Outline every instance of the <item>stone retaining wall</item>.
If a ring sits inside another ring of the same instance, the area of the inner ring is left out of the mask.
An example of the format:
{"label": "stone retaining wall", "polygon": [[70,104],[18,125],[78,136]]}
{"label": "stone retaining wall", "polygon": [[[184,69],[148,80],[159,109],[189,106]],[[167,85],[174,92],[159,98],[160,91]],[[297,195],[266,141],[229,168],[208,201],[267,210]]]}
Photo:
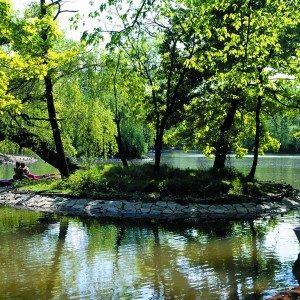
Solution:
{"label": "stone retaining wall", "polygon": [[292,199],[288,198],[284,198],[275,202],[250,203],[234,204],[220,204],[216,205],[202,204],[188,204],[184,205],[169,201],[159,201],[149,202],[118,200],[98,200],[82,198],[80,199],[74,199],[56,196],[48,196],[40,194],[28,193],[24,193],[16,190],[5,188],[0,188],[0,205],[5,205],[18,208],[25,208],[38,211],[58,213],[68,215],[100,217],[115,217],[138,218],[172,219],[189,218],[195,218],[199,219],[214,218],[230,218],[234,219],[245,218],[252,218],[257,216],[278,214],[279,213],[285,213],[291,210],[299,207],[300,195],[296,196]]}

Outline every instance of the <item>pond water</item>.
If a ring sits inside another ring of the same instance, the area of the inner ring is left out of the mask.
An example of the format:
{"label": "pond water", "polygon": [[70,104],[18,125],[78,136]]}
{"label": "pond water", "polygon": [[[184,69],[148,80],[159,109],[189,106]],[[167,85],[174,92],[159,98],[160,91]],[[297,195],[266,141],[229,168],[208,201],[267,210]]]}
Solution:
{"label": "pond water", "polygon": [[[165,223],[116,220],[105,219],[101,220],[72,218],[1,207],[0,214],[0,299],[201,299],[231,300],[244,299],[266,299],[278,291],[298,285],[300,280],[300,247],[292,229],[300,224],[297,211],[270,219],[259,219],[245,222],[230,221],[204,222],[185,224],[181,222]],[[298,184],[300,157],[294,156],[274,156],[261,159],[257,175],[263,179],[283,180],[294,185]],[[163,161],[178,167],[206,167],[212,163],[196,153],[173,153],[164,153]],[[246,172],[251,162],[250,157],[243,161],[230,160],[233,165],[239,163],[238,168]]]}
{"label": "pond water", "polygon": [[[273,180],[279,182],[283,181],[289,183],[294,187],[300,189],[300,155],[267,155],[259,157],[256,176],[259,180]],[[171,151],[163,154],[162,159],[162,163],[183,169],[188,168],[192,169],[199,168],[208,168],[213,166],[213,160],[206,158],[203,154],[196,152]],[[236,159],[234,156],[230,155],[227,163],[228,165],[236,168],[246,174],[251,170],[253,155],[247,155],[242,159]]]}
{"label": "pond water", "polygon": [[[30,170],[33,174],[40,175],[52,173],[59,173],[59,171],[58,170],[47,163],[43,162],[45,161],[38,160],[37,162],[32,163],[28,163],[25,161]],[[0,163],[0,179],[9,179],[13,177],[14,171],[13,172],[14,165],[10,164],[5,164],[1,165]]]}

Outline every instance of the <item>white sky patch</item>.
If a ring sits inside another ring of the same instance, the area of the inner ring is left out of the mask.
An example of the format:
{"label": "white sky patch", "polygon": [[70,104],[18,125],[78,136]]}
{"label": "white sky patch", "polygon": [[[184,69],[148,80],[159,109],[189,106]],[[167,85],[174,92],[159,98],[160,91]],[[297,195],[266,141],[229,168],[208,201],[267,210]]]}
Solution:
{"label": "white sky patch", "polygon": [[271,80],[294,80],[297,78],[293,75],[291,75],[283,73],[277,73],[276,70],[270,67],[268,67],[264,69],[274,75],[271,75],[267,77]]}
{"label": "white sky patch", "polygon": [[[76,12],[64,12],[59,15],[58,20],[62,30],[65,32],[67,38],[75,40],[80,40],[82,32],[86,30],[91,31],[93,28],[101,26],[98,22],[88,17],[89,13],[99,7],[102,1],[97,1],[97,5],[90,6],[90,0],[67,0],[62,2],[62,10],[78,11]],[[33,2],[37,2],[39,1],[25,0],[12,0],[12,3],[15,10],[19,10],[20,12],[24,11],[29,4]],[[73,18],[76,14],[80,14],[82,17],[78,24],[78,30],[70,29],[72,24],[69,19],[73,16]],[[50,1],[47,2],[50,3]]]}

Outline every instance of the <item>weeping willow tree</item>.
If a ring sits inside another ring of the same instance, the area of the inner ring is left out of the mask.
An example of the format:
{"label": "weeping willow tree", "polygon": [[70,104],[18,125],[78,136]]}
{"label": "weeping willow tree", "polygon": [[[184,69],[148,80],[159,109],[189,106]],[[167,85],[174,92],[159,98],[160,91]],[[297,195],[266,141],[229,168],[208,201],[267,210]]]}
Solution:
{"label": "weeping willow tree", "polygon": [[100,54],[93,51],[82,56],[80,65],[85,65],[82,69],[70,76],[66,78],[66,86],[64,81],[57,85],[57,91],[61,100],[61,106],[63,110],[63,118],[65,121],[63,126],[72,138],[72,144],[78,155],[83,155],[87,157],[105,157],[115,155],[121,158],[120,144],[123,150],[123,159],[141,156],[146,150],[146,144],[143,127],[147,133],[148,125],[143,123],[144,119],[142,114],[143,109],[140,105],[145,93],[143,82],[136,72],[132,71],[131,67],[124,54],[117,54],[117,51],[104,51]]}
{"label": "weeping willow tree", "polygon": [[105,157],[116,154],[116,147],[115,136],[116,130],[111,111],[105,105],[105,99],[99,98],[102,94],[94,95],[93,87],[88,84],[96,79],[97,74],[87,68],[83,71],[76,74],[66,80],[68,84],[63,83],[64,89],[59,83],[57,89],[60,99],[61,111],[61,115],[64,120],[63,128],[70,140],[70,144],[73,148],[76,156],[93,157]]}

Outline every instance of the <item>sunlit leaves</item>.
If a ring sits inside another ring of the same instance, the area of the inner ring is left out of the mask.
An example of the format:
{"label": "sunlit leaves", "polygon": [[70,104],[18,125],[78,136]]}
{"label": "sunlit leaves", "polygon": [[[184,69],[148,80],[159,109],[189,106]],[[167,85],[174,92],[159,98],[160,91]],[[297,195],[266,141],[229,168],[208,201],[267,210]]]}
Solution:
{"label": "sunlit leaves", "polygon": [[10,1],[0,0],[0,15],[1,13],[0,22],[0,36],[1,40],[4,45],[0,50],[0,112],[1,116],[5,111],[13,111],[18,114],[20,111],[21,105],[20,101],[8,92],[9,88],[9,80],[14,76],[15,66],[15,61],[9,55],[8,50],[3,48],[11,41],[13,34],[11,27],[11,20],[12,16],[11,5]]}
{"label": "sunlit leaves", "polygon": [[21,102],[12,95],[8,93],[7,93],[9,81],[5,73],[1,71],[0,72],[0,115],[1,115],[6,111],[13,111],[17,114],[21,113],[20,112],[21,106]]}
{"label": "sunlit leaves", "polygon": [[[299,24],[300,5],[298,0],[292,3],[280,0],[257,3],[253,1],[225,1],[221,0],[207,1],[191,1],[181,0],[182,7],[186,7],[184,26],[186,31],[190,30],[198,38],[197,55],[185,61],[186,68],[195,68],[201,71],[208,70],[214,75],[207,83],[209,91],[186,107],[184,126],[176,126],[174,139],[184,140],[184,132],[193,138],[190,142],[190,147],[196,146],[202,149],[208,156],[213,150],[213,146],[218,137],[218,132],[223,121],[230,101],[235,98],[240,102],[240,109],[236,116],[234,125],[226,135],[229,144],[238,157],[245,155],[248,151],[242,144],[255,136],[254,110],[257,97],[263,97],[264,108],[261,122],[264,123],[270,114],[287,112],[275,101],[273,93],[280,91],[277,96],[279,100],[281,89],[277,82],[270,79],[270,67],[276,73],[280,72],[290,74],[300,69],[292,57],[296,57],[298,51],[293,40],[296,35],[296,29]],[[261,153],[267,149],[278,150],[279,142],[265,129],[261,134]],[[259,69],[263,77],[263,82],[259,81]],[[288,100],[283,96],[280,101],[284,103]],[[194,127],[192,136],[190,126]],[[289,93],[290,103],[292,93]],[[283,43],[288,38],[289,42]]]}

